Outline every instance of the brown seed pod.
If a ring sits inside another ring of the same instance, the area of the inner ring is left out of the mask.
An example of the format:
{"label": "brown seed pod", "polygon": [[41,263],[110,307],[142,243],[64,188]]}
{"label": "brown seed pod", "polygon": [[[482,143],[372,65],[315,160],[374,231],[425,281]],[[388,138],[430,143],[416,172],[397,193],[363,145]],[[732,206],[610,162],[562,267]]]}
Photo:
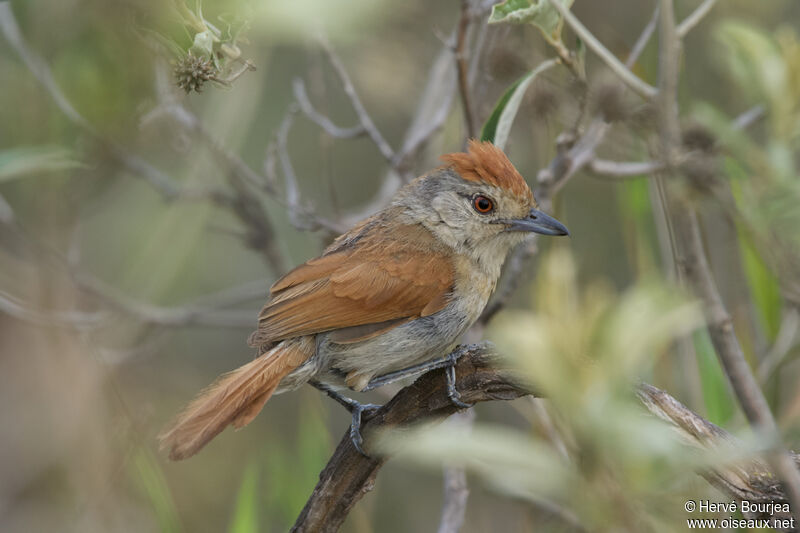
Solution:
{"label": "brown seed pod", "polygon": [[187,94],[193,91],[201,92],[204,83],[211,79],[215,79],[217,74],[217,70],[211,59],[195,56],[190,52],[183,58],[174,64],[174,73],[177,85],[184,90]]}

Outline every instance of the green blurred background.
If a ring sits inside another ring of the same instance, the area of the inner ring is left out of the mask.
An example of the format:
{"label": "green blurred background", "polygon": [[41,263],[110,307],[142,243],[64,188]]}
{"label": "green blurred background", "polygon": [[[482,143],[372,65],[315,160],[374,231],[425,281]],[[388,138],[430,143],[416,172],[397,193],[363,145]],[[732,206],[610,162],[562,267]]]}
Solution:
{"label": "green blurred background", "polygon": [[[253,424],[240,432],[226,431],[194,459],[170,464],[157,449],[156,435],[178,409],[215,376],[252,358],[245,341],[271,282],[286,269],[320,252],[329,237],[323,232],[297,230],[288,217],[282,179],[255,201],[273,227],[278,261],[267,261],[242,240],[243,223],[220,205],[200,199],[166,199],[119,157],[119,150],[151,164],[188,189],[228,188],[229,166],[199,137],[165,114],[152,113],[158,103],[158,71],[166,64],[155,33],[187,46],[191,41],[166,3],[152,1],[24,0],[9,2],[28,51],[43,60],[63,94],[96,133],[66,115],[7,39],[0,39],[0,190],[10,209],[0,223],[0,428],[0,531],[281,531],[291,526],[349,420],[347,413],[310,387],[274,398]],[[790,257],[774,262],[739,227],[729,224],[714,198],[700,198],[706,241],[717,279],[750,362],[756,369],[773,350],[783,325],[797,315],[797,303],[786,300],[782,275],[796,278],[798,235],[798,140],[800,133],[799,2],[730,0],[720,3],[686,40],[680,96],[684,118],[730,143],[716,155],[740,208],[781,238],[770,242]],[[205,131],[259,174],[292,98],[292,80],[301,77],[315,106],[341,126],[355,125],[357,118],[315,36],[325,34],[343,62],[366,109],[391,146],[399,147],[422,95],[431,65],[459,20],[459,1],[204,1],[207,20],[241,20],[248,25],[239,49],[256,67],[225,89],[208,83],[201,94],[184,95],[166,78],[178,102],[201,119]],[[555,198],[554,211],[571,229],[572,239],[558,245],[574,255],[577,291],[600,280],[612,294],[651,278],[669,279],[669,258],[663,258],[651,209],[652,185],[645,179],[614,183],[579,174]],[[369,138],[333,139],[299,114],[287,139],[302,199],[318,215],[347,224],[372,201],[386,181],[387,164]],[[438,522],[442,498],[441,470],[391,460],[346,522],[344,531],[432,531]],[[704,333],[698,329],[690,340],[660,351],[642,372],[695,410],[731,430],[746,426]],[[577,116],[576,90],[565,69],[553,69],[536,81],[523,103],[506,151],[530,184],[555,154],[555,139]],[[510,83],[553,54],[535,28],[497,25],[488,31],[474,85],[474,107],[481,123]],[[652,14],[652,3],[635,0],[577,1],[572,10],[613,52],[624,59]],[[463,531],[532,531],[541,521],[542,509],[493,489],[475,477]],[[788,348],[762,382],[780,425],[795,444],[800,440],[800,375],[794,331]],[[164,326],[141,319],[171,308],[214,304],[220,290],[249,287],[219,314],[235,325]],[[461,149],[465,134],[457,95],[443,128],[411,162],[410,175],[437,166],[439,154]],[[477,406],[478,419],[537,433],[531,401]],[[620,160],[647,160],[647,150],[628,121],[621,121],[600,149],[603,157]],[[728,121],[759,103],[767,113],[747,138],[729,133]],[[529,286],[538,275],[534,265],[526,271],[506,316],[532,306]],[[655,85],[658,53],[655,37],[633,69]],[[588,53],[590,92],[613,83],[598,61]],[[102,291],[89,291],[74,280],[82,275],[104,282]],[[678,1],[679,19],[696,7],[697,1]],[[691,486],[696,494],[709,491],[698,477]],[[382,402],[388,393],[379,391],[369,398]],[[553,244],[541,242],[540,256]]]}

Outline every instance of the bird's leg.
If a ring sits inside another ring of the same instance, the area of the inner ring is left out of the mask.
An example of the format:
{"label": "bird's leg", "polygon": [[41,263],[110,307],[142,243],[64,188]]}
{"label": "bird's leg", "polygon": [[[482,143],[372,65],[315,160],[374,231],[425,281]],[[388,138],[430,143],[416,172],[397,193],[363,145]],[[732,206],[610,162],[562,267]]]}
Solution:
{"label": "bird's leg", "polygon": [[385,374],[370,381],[362,391],[368,391],[400,380],[405,378],[422,374],[435,369],[446,368],[446,375],[448,396],[453,404],[462,408],[468,408],[473,406],[460,400],[460,394],[456,388],[455,365],[460,357],[476,346],[474,345],[462,345],[447,355],[443,357],[422,363],[403,369]]}
{"label": "bird's leg", "polygon": [[362,448],[363,440],[361,433],[361,418],[364,411],[379,409],[382,406],[374,404],[363,404],[351,398],[345,396],[326,384],[313,380],[308,383],[323,392],[343,406],[351,413],[352,417],[350,428],[350,437],[353,444],[357,451],[366,457],[369,457]]}

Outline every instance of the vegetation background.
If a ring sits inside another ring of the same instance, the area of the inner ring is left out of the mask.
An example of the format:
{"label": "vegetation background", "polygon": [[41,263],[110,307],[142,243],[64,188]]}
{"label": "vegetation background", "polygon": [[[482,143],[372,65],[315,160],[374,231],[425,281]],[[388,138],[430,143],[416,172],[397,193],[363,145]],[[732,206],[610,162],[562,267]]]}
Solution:
{"label": "vegetation background", "polygon": [[[371,137],[340,138],[330,135],[296,109],[298,79],[317,111],[345,128],[360,121],[325,48],[334,50],[378,132],[399,152],[439,53],[458,31],[461,2],[204,0],[201,11],[255,67],[225,87],[207,81],[201,93],[183,94],[172,77],[170,40],[185,54],[198,30],[174,3],[143,0],[23,0],[4,2],[0,48],[0,458],[0,529],[7,531],[281,531],[292,525],[347,424],[349,415],[311,387],[274,398],[254,424],[240,432],[226,431],[195,459],[170,464],[157,449],[156,435],[178,409],[213,378],[253,357],[245,342],[271,282],[288,268],[321,252],[334,227],[345,227],[400,182]],[[727,500],[691,472],[710,458],[690,456],[630,405],[629,384],[640,377],[668,391],[701,415],[746,438],[748,427],[689,296],[677,297],[674,262],[659,220],[656,182],[644,175],[611,181],[581,170],[552,199],[552,210],[572,231],[568,242],[541,242],[537,260],[528,262],[512,298],[483,335],[531,366],[557,406],[529,399],[478,406],[475,431],[455,439],[450,425],[409,442],[403,459],[390,462],[345,524],[344,531],[431,531],[438,524],[442,503],[442,456],[470,464],[470,495],[463,532],[601,529],[684,530],[683,498]],[[686,151],[702,152],[705,181],[691,187],[712,268],[740,341],[789,447],[800,444],[800,284],[800,96],[800,3],[791,0],[720,2],[685,38],[679,99]],[[584,117],[602,116],[613,124],[597,152],[604,160],[649,161],[648,110],[590,51],[585,57],[588,90],[562,65],[540,74],[523,98],[506,149],[531,186],[557,153],[557,137]],[[532,25],[486,24],[490,2],[474,2],[467,59],[478,55],[470,86],[476,134],[508,86],[556,53]],[[615,56],[625,60],[653,13],[654,3],[639,0],[577,1],[571,9]],[[468,134],[456,86],[443,114],[443,126],[398,167],[412,176],[438,165],[438,154],[460,150]],[[660,50],[654,36],[631,70],[655,86]],[[700,2],[676,1],[678,21],[691,13]],[[230,75],[244,65],[232,50],[224,65]],[[566,30],[563,42],[575,49],[575,37]],[[244,30],[235,42],[227,27]],[[287,178],[287,156],[297,180]],[[384,402],[386,390],[368,398]]]}

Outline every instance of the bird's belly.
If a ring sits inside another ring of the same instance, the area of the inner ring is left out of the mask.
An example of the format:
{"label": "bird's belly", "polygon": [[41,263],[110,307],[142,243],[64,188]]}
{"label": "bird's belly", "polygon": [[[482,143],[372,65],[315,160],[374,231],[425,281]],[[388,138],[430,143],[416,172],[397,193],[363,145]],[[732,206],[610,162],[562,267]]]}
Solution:
{"label": "bird's belly", "polygon": [[353,344],[337,344],[329,341],[326,335],[320,335],[316,357],[324,364],[320,377],[323,381],[339,385],[347,385],[357,390],[363,388],[369,380],[375,377],[445,355],[456,343],[465,330],[473,323],[477,315],[460,309],[456,306],[449,306],[436,314],[417,319],[392,329],[373,338]]}

